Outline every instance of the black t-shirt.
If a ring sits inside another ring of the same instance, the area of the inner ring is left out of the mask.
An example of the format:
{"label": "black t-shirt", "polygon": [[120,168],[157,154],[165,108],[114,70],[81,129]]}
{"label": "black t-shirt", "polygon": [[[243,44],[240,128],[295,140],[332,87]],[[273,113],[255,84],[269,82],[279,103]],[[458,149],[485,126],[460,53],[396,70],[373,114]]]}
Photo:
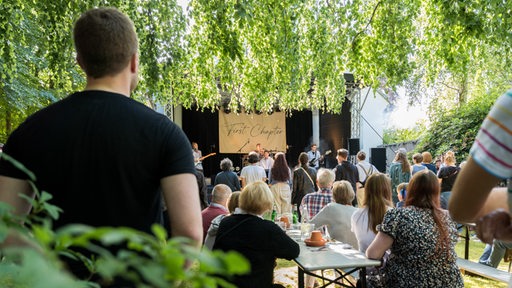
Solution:
{"label": "black t-shirt", "polygon": [[274,266],[276,257],[290,260],[298,257],[300,250],[299,245],[274,223],[249,214],[234,214],[223,218],[219,226],[213,249],[225,251],[236,251],[243,255],[251,263],[251,270],[249,274],[235,276],[232,282],[236,287],[251,288],[272,288]]}
{"label": "black t-shirt", "polygon": [[[54,197],[50,202],[62,208],[63,212],[54,227],[58,227],[70,223],[82,223],[94,226],[125,226],[148,232],[152,224],[161,222],[160,179],[167,176],[185,173],[195,173],[191,147],[183,131],[165,116],[154,111],[140,103],[123,95],[100,91],[86,91],[73,94],[64,99],[45,108],[31,116],[13,132],[4,147],[4,152],[24,164],[37,178],[35,183],[38,189],[51,193]],[[26,175],[3,160],[0,163],[0,175],[21,179],[27,179]]]}
{"label": "black t-shirt", "polygon": [[447,192],[451,191],[460,170],[460,168],[459,167],[451,166],[444,166],[446,167],[442,167],[439,171],[438,178],[442,178],[441,185],[441,192]]}

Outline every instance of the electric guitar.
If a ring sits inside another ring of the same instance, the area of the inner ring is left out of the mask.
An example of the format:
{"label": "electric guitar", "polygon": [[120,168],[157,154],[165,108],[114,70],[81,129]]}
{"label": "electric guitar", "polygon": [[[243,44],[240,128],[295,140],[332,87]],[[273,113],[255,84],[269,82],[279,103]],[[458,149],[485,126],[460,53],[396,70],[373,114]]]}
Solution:
{"label": "electric guitar", "polygon": [[203,160],[209,157],[216,155],[216,153],[209,153],[209,154],[204,156],[197,159],[198,162]]}
{"label": "electric guitar", "polygon": [[195,162],[195,166],[197,169],[198,165],[199,165],[203,162],[200,162],[205,159],[214,155],[216,155],[216,153],[211,153],[209,154],[204,156],[196,159]]}
{"label": "electric guitar", "polygon": [[314,167],[316,165],[317,161],[318,161],[322,162],[325,156],[331,154],[332,151],[330,150],[326,150],[324,154],[321,154],[320,158],[315,158],[310,160],[308,164],[309,164],[310,167]]}

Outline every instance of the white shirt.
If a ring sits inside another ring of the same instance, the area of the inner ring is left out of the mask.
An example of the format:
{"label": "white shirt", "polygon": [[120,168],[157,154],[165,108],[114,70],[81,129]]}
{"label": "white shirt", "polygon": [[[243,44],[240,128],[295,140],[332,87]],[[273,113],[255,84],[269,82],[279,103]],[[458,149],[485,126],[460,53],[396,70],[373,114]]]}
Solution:
{"label": "white shirt", "polygon": [[247,185],[254,182],[259,180],[263,181],[266,177],[266,174],[264,169],[260,166],[253,164],[243,167],[243,168],[241,172],[240,177],[245,179],[245,184]]}
{"label": "white shirt", "polygon": [[365,161],[359,161],[356,166],[358,170],[359,178],[359,182],[364,182],[367,178],[367,177],[375,173],[377,173],[379,172],[377,168],[373,165]]}
{"label": "white shirt", "polygon": [[355,207],[332,202],[330,203],[320,210],[318,214],[313,217],[310,222],[311,223],[315,224],[315,228],[326,224],[330,237],[342,242],[350,244],[354,249],[358,249],[358,244],[356,236],[353,232],[349,232],[351,225],[351,218],[357,209]]}
{"label": "white shirt", "polygon": [[202,157],[202,153],[201,150],[196,150],[198,151],[192,150],[193,158],[194,156],[195,165],[196,169],[201,170],[203,170],[202,162],[197,160]]}
{"label": "white shirt", "polygon": [[272,168],[274,161],[271,157],[267,157],[269,158],[262,158],[259,163],[259,164],[263,169],[268,170]]}
{"label": "white shirt", "polygon": [[[358,241],[359,251],[365,253],[368,247],[372,242],[377,235],[370,229],[368,229],[368,210],[367,206],[362,208],[358,208],[353,214],[351,220],[351,230],[355,235]],[[388,210],[393,208],[389,207],[388,206]]]}

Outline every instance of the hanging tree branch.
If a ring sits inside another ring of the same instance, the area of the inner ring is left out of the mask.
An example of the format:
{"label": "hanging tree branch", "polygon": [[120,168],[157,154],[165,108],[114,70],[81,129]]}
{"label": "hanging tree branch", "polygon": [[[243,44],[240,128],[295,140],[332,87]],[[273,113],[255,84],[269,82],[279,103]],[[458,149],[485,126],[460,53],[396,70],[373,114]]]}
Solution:
{"label": "hanging tree branch", "polygon": [[377,9],[382,2],[383,1],[378,1],[373,10],[372,14],[369,20],[364,29],[363,29],[358,32],[357,33],[352,41],[352,47],[354,50],[354,44],[355,44],[357,39],[359,36],[360,35],[367,30],[369,26],[372,22],[376,13]]}

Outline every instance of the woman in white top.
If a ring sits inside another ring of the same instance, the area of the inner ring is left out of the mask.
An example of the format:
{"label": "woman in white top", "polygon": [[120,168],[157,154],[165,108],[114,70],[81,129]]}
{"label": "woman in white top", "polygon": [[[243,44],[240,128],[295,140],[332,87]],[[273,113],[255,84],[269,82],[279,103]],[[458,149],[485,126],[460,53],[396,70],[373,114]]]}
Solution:
{"label": "woman in white top", "polygon": [[355,196],[351,183],[345,180],[334,182],[332,190],[333,198],[335,202],[330,203],[320,210],[318,214],[314,216],[310,222],[316,225],[314,227],[319,227],[323,225],[326,225],[331,238],[350,245],[356,249],[358,249],[358,244],[354,233],[350,232],[352,214],[358,209],[352,206],[352,202]]}
{"label": "woman in white top", "polygon": [[274,197],[274,206],[278,214],[287,213],[292,213],[291,197],[290,178],[290,171],[283,153],[279,152],[276,155],[273,167],[270,171],[272,180],[271,186],[270,188]]}
{"label": "woman in white top", "polygon": [[364,253],[376,236],[377,232],[376,228],[379,223],[380,225],[387,210],[392,209],[393,205],[391,198],[391,186],[390,179],[385,174],[377,173],[370,176],[365,183],[365,191],[363,204],[362,208],[357,209],[352,216],[351,221],[351,230],[354,232],[358,242],[359,251]]}

